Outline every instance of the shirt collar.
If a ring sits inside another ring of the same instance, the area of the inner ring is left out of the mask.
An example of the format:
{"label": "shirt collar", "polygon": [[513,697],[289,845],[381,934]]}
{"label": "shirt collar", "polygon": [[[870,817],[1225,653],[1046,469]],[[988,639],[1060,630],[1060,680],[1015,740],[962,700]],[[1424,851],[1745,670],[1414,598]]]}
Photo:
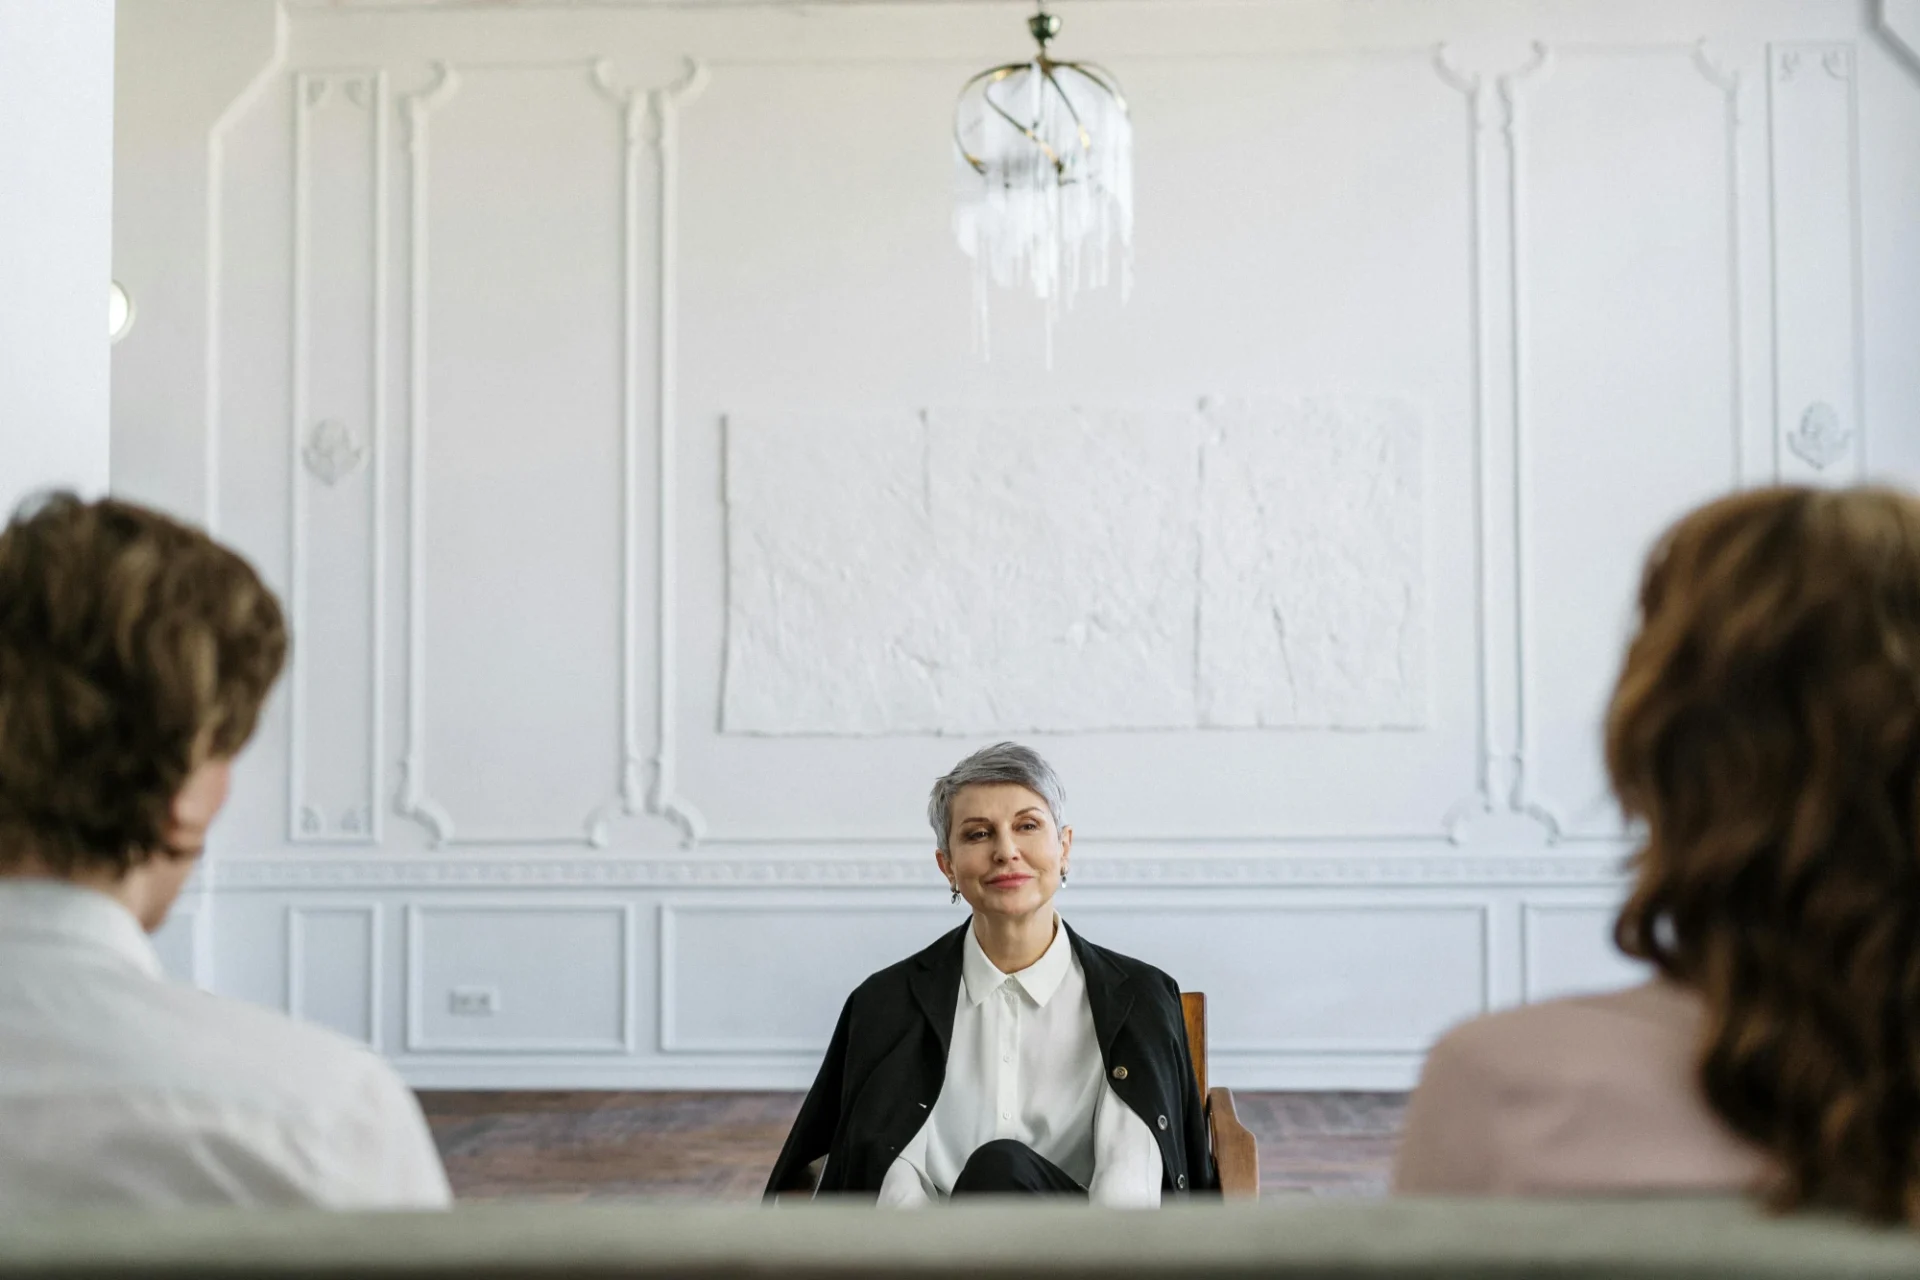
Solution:
{"label": "shirt collar", "polygon": [[1008,982],[1014,983],[1040,1007],[1044,1007],[1059,988],[1073,962],[1070,940],[1063,922],[1056,915],[1054,938],[1041,957],[1029,967],[1011,975],[1001,972],[986,955],[972,927],[967,928],[963,956],[963,976],[966,996],[970,1005],[977,1007]]}
{"label": "shirt collar", "polygon": [[28,936],[59,941],[109,953],[153,979],[163,977],[162,967],[148,935],[128,909],[104,893],[59,880],[0,878],[0,938]]}

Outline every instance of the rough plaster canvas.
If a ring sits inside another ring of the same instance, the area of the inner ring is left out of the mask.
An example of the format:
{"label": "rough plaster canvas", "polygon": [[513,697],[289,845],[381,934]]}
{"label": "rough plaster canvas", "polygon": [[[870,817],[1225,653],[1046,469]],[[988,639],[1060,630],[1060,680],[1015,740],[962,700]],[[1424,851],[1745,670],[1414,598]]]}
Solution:
{"label": "rough plaster canvas", "polygon": [[1003,411],[983,414],[905,414],[892,419],[732,418],[728,422],[729,612],[724,726],[728,732],[791,734],[973,733],[992,728],[1087,730],[1191,724],[1199,489],[1196,423],[1181,412]]}
{"label": "rough plaster canvas", "polygon": [[1239,402],[1208,406],[1202,502],[1201,620],[1196,694],[1199,724],[1206,727],[1412,728],[1425,723],[1427,707],[1421,423],[1412,404],[1392,399]]}
{"label": "rough plaster canvas", "polygon": [[860,736],[1258,727],[1410,727],[1424,722],[1426,699],[1420,416],[1410,404],[1379,400],[1229,402],[1194,411],[1061,409],[934,411],[876,418],[738,414],[727,421],[728,636],[721,727],[731,734]]}

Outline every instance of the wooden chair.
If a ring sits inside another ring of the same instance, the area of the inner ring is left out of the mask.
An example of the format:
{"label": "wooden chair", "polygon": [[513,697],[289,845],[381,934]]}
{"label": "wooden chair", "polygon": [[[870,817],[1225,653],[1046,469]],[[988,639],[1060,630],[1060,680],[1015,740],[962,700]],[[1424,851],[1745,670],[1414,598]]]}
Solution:
{"label": "wooden chair", "polygon": [[1203,993],[1182,992],[1181,1000],[1192,1064],[1207,1118],[1209,1136],[1223,1197],[1230,1198],[1257,1198],[1261,1192],[1257,1144],[1254,1135],[1239,1121],[1230,1089],[1209,1087],[1208,1072],[1206,997]]}

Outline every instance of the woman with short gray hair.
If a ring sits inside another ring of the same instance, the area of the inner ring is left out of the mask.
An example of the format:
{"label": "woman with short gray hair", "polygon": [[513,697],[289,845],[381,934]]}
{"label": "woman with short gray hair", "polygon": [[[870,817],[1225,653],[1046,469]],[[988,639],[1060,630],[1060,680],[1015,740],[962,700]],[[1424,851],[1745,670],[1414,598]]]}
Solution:
{"label": "woman with short gray hair", "polygon": [[1002,742],[970,755],[933,784],[927,815],[937,838],[935,858],[955,904],[965,898],[972,918],[918,954],[870,976],[848,999],[819,1073],[768,1183],[769,1197],[813,1184],[812,1162],[827,1157],[816,1190],[864,1194],[890,1206],[915,1206],[975,1192],[1054,1192],[1110,1205],[1158,1206],[1164,1193],[1217,1190],[1204,1113],[1190,1059],[1178,986],[1158,969],[1087,942],[1060,920],[1053,899],[1068,878],[1073,839],[1058,778],[1036,751]]}

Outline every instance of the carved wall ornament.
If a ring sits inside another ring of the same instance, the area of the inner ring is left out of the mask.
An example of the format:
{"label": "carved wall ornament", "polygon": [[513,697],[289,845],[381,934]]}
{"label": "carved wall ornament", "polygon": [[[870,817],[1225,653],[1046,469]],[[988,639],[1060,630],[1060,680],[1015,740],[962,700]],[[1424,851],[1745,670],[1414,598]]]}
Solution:
{"label": "carved wall ornament", "polygon": [[1825,402],[1817,402],[1809,407],[1802,416],[1798,429],[1787,438],[1788,445],[1795,454],[1816,468],[1823,470],[1847,456],[1851,448],[1854,432],[1842,424],[1837,409]]}
{"label": "carved wall ornament", "polygon": [[319,838],[334,834],[358,836],[372,832],[371,811],[364,807],[350,807],[340,811],[338,825],[329,830],[325,815],[320,808],[312,805],[302,805],[299,811],[298,829],[301,836]]}
{"label": "carved wall ornament", "polygon": [[[1819,65],[1832,78],[1842,81],[1851,81],[1853,74],[1852,49],[1844,47],[1836,47],[1816,52]],[[1782,53],[1778,63],[1778,78],[1783,82],[1793,81],[1806,65],[1807,54],[1795,50]]]}
{"label": "carved wall ornament", "polygon": [[335,420],[329,419],[316,423],[310,433],[303,457],[308,470],[326,485],[332,486],[358,471],[366,462],[367,450],[348,426]]}

